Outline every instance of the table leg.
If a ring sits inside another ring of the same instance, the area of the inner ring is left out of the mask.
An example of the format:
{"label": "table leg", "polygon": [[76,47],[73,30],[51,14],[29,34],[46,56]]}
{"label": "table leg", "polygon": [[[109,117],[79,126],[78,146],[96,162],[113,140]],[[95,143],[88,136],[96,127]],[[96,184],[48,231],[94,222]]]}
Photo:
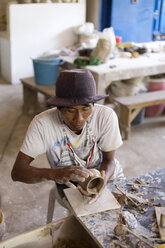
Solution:
{"label": "table leg", "polygon": [[25,85],[23,85],[23,113],[34,112],[36,112],[38,108],[38,103],[37,92],[31,89]]}
{"label": "table leg", "polygon": [[122,138],[126,140],[128,140],[129,134],[130,136],[131,126],[131,110],[128,108],[122,105],[120,105],[119,108],[119,124],[121,132]]}
{"label": "table leg", "polygon": [[[106,93],[105,94],[106,86],[105,78],[104,74],[100,75],[94,72],[90,72],[93,74],[96,84],[96,90],[97,94],[101,95],[105,95]],[[98,101],[99,104],[104,104],[104,100],[105,102],[104,98],[103,100]]]}
{"label": "table leg", "polygon": [[134,109],[131,110],[131,115],[130,122],[132,122],[140,112],[142,109],[142,107]]}

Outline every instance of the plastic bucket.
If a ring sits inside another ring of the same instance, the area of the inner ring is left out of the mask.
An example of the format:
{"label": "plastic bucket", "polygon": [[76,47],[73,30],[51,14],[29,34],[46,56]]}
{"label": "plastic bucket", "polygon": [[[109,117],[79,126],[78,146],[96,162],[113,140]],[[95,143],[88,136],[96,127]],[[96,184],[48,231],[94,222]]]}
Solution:
{"label": "plastic bucket", "polygon": [[[159,78],[155,79],[150,79],[149,83],[148,84],[148,91],[152,91],[165,90],[165,78]],[[164,111],[165,105],[165,104],[161,104],[157,105],[148,107],[146,107],[145,116],[156,116],[160,115]]]}
{"label": "plastic bucket", "polygon": [[58,74],[58,69],[59,65],[65,63],[60,59],[62,58],[58,57],[54,59],[50,59],[32,58],[33,64],[34,73],[35,79],[36,84],[43,85],[48,85],[55,84]]}

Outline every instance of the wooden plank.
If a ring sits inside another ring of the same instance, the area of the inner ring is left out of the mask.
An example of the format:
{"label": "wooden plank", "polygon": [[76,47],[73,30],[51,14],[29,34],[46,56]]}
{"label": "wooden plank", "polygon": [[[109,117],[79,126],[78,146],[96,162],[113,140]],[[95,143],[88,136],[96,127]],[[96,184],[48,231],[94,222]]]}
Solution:
{"label": "wooden plank", "polygon": [[131,127],[130,125],[131,119],[131,110],[130,110],[126,107],[122,105],[120,105],[119,111],[120,109],[119,118],[119,124],[123,140],[124,139],[128,139]]}
{"label": "wooden plank", "polygon": [[22,84],[31,89],[34,91],[39,92],[45,95],[51,97],[49,96],[54,96],[55,94],[55,84],[49,85],[39,85],[35,83],[35,81],[34,77],[30,77],[32,78],[27,78],[21,79]]}
{"label": "wooden plank", "polygon": [[165,228],[161,227],[160,218],[161,220],[161,214],[165,215],[165,207],[155,207],[155,210],[157,222],[160,235],[160,238],[165,241]]}
{"label": "wooden plank", "polygon": [[108,188],[106,187],[102,193],[100,197],[96,202],[92,204],[88,204],[90,197],[83,196],[79,191],[78,189],[72,189],[70,188],[64,189],[64,192],[73,210],[73,211],[78,217],[87,215],[101,212],[113,209],[117,209],[121,207],[114,196]]}
{"label": "wooden plank", "polygon": [[165,90],[161,90],[159,91],[149,92],[136,95],[131,96],[119,97],[114,98],[115,101],[121,104],[129,107],[130,106],[132,107],[130,108],[137,107],[142,107],[154,105],[160,104],[165,102]]}
{"label": "wooden plank", "polygon": [[140,112],[141,110],[141,108],[136,108],[138,109],[135,109],[131,111],[130,122],[131,123]]}
{"label": "wooden plank", "polygon": [[1,224],[3,220],[3,216],[1,208],[0,210],[0,224]]}
{"label": "wooden plank", "polygon": [[26,113],[30,111],[31,109],[34,113],[36,109],[37,110],[39,106],[38,103],[37,92],[32,90],[31,88],[27,87],[24,85],[23,86],[23,112]]}

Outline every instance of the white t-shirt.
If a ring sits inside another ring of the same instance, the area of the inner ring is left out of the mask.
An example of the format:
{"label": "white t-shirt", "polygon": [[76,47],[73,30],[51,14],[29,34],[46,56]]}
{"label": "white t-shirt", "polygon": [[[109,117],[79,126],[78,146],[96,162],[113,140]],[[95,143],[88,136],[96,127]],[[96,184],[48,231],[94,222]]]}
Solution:
{"label": "white t-shirt", "polygon": [[[43,112],[35,116],[28,128],[23,144],[20,151],[34,158],[41,154],[46,153],[49,162],[51,167],[55,167],[59,163],[60,159],[61,152],[64,147],[64,136],[63,125],[65,125],[66,134],[69,139],[69,141],[77,155],[82,159],[86,159],[89,152],[86,147],[84,150],[87,135],[86,134],[86,123],[80,135],[78,135],[73,132],[64,124],[62,122],[60,118],[59,111],[57,108],[54,108]],[[121,146],[122,142],[118,124],[118,120],[115,112],[110,108],[103,105],[95,104],[92,113],[89,118],[89,126],[92,133],[95,138],[98,145],[101,150],[105,152],[111,151],[115,150]]]}

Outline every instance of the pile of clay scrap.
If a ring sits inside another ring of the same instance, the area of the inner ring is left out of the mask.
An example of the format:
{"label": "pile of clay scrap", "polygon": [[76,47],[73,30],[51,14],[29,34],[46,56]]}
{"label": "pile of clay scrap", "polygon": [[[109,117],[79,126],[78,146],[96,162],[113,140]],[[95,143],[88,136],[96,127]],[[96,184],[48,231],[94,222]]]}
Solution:
{"label": "pile of clay scrap", "polygon": [[[145,236],[144,233],[140,235],[137,233],[137,228],[139,224],[133,214],[128,211],[122,211],[120,215],[119,214],[118,224],[115,226],[114,231],[114,238],[118,239],[113,241],[110,247],[113,248],[119,248],[134,247],[141,248],[145,247],[158,248],[165,248],[165,244],[156,244],[156,240],[149,238],[149,236]],[[165,240],[165,208],[161,207],[156,207],[155,210],[161,239],[159,240],[161,241]],[[130,236],[134,237],[135,238],[134,243],[131,241]],[[137,240],[136,245],[135,244],[135,240]],[[124,244],[121,243],[125,242],[124,243]]]}
{"label": "pile of clay scrap", "polygon": [[132,183],[127,183],[127,185],[131,186],[132,190],[136,190],[140,188],[144,188],[142,187],[146,188],[161,189],[160,187],[154,185],[150,185],[147,181],[146,183],[141,180],[142,179],[136,178],[134,182]]}
{"label": "pile of clay scrap", "polygon": [[137,243],[136,247],[143,247],[142,244],[144,244],[148,246],[149,247],[154,248],[155,246],[151,244],[147,241],[143,239],[139,236],[130,230],[126,225],[120,224],[116,226],[114,230],[115,234],[119,236],[124,235],[126,236],[128,232],[130,234],[140,241],[140,242]]}
{"label": "pile of clay scrap", "polygon": [[[115,189],[113,193],[122,207],[118,221],[118,223],[114,229],[114,237],[118,240],[114,240],[114,241],[111,247],[143,247],[163,247],[161,243],[165,241],[165,207],[161,207],[161,203],[159,202],[155,203],[152,198],[150,199],[145,199],[138,195],[145,195],[149,191],[144,189],[145,193],[140,190],[143,188],[153,188],[160,189],[160,187],[155,186],[142,181],[140,179],[136,179],[133,183],[127,183],[128,186],[131,186],[131,188],[129,187],[130,192],[128,192],[119,186],[115,185]],[[149,215],[145,214],[148,210],[153,212],[153,221],[151,221],[149,230],[146,225],[145,227],[140,225],[146,221],[140,221],[144,218],[148,223],[147,219]],[[157,237],[158,230],[160,235]]]}
{"label": "pile of clay scrap", "polygon": [[152,238],[152,234],[143,227],[140,224],[136,219],[134,214],[128,211],[121,210],[121,211],[118,218],[117,224],[114,228],[114,233],[113,240],[110,246],[110,248],[125,248],[132,247],[143,248],[147,247],[154,248],[165,248],[161,245],[159,245],[157,241],[161,241],[162,240]]}
{"label": "pile of clay scrap", "polygon": [[148,207],[157,206],[161,206],[161,203],[155,203],[151,201],[154,199],[143,199],[143,198],[138,196],[134,193],[130,193],[125,191],[121,189],[115,185],[117,192],[115,191],[113,191],[113,193],[116,197],[119,203],[128,206],[134,206],[138,211],[139,209],[140,213],[145,213],[148,209]]}
{"label": "pile of clay scrap", "polygon": [[121,210],[118,216],[117,222],[115,226],[114,227],[112,241],[110,245],[110,248],[133,248],[131,247],[143,248],[148,247],[155,248],[158,246],[154,243],[156,242],[151,237],[152,234],[143,227],[140,224],[137,220],[134,214],[129,211]]}

